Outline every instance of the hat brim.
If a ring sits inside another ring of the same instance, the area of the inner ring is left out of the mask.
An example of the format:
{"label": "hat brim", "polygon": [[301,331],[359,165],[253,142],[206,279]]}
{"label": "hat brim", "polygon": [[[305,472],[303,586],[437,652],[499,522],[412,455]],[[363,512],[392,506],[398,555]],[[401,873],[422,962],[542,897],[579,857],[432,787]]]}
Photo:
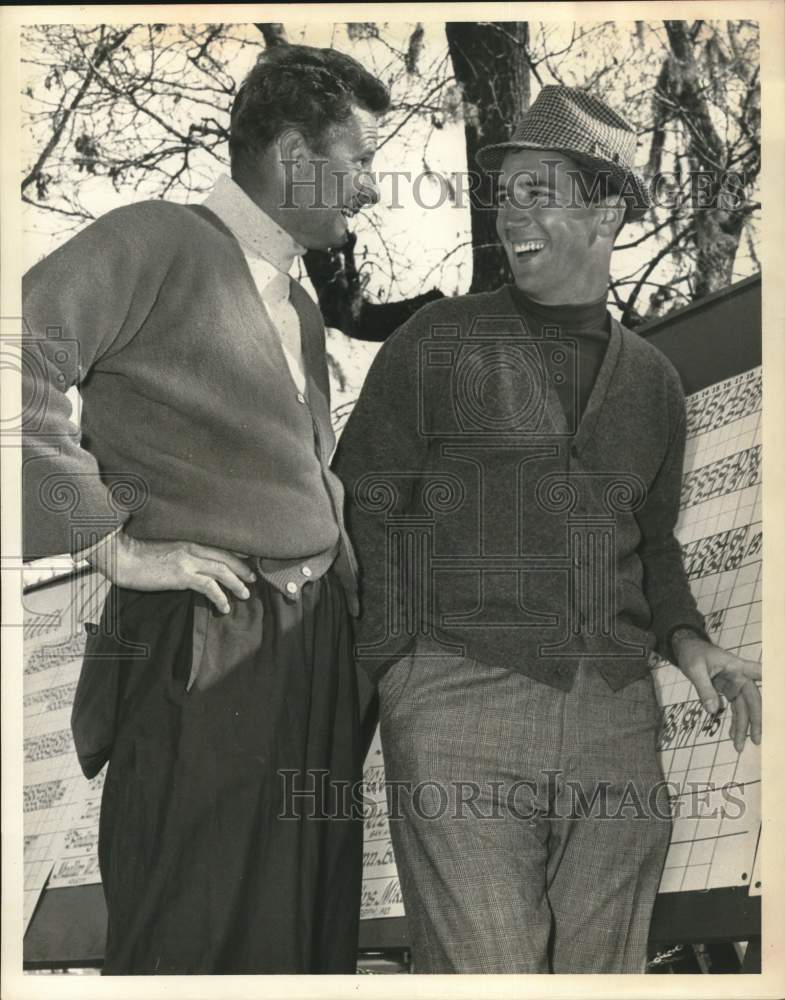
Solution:
{"label": "hat brim", "polygon": [[527,149],[551,150],[565,154],[581,165],[597,171],[606,171],[617,188],[624,193],[624,198],[627,203],[627,220],[637,221],[643,218],[651,205],[649,186],[643,176],[619,164],[605,158],[592,156],[572,148],[524,142],[509,141],[482,147],[476,154],[477,163],[487,172],[500,170],[503,159],[508,152]]}

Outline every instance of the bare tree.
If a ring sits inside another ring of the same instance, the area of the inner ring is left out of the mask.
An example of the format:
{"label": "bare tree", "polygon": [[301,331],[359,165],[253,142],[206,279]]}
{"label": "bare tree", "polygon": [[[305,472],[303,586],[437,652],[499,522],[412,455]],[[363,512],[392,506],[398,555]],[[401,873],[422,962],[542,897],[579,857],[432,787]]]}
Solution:
{"label": "bare tree", "polygon": [[[64,88],[58,105],[51,113],[52,126],[51,133],[32,166],[22,180],[21,189],[23,197],[29,187],[34,184],[39,201],[45,199],[50,176],[46,172],[46,165],[57,149],[70,122],[78,111],[101,67],[126,40],[134,28],[114,32],[102,26],[98,30],[98,38],[91,52],[85,60],[85,71],[74,93],[70,94]],[[79,136],[74,141],[74,147],[80,155],[79,165],[90,168],[91,160],[97,158],[97,150],[88,136]],[[59,80],[59,71],[56,67],[52,72]]]}
{"label": "bare tree", "polygon": [[531,92],[530,81],[529,30],[527,22],[448,22],[445,26],[450,55],[456,79],[462,92],[468,173],[476,176],[480,183],[471,190],[471,223],[473,250],[472,292],[490,290],[511,279],[508,264],[496,233],[491,179],[478,165],[476,157],[481,146],[508,139],[517,117],[529,107]]}
{"label": "bare tree", "polygon": [[655,173],[661,166],[666,130],[675,124],[680,130],[680,147],[676,155],[686,160],[694,211],[682,238],[672,247],[677,258],[690,257],[692,264],[690,282],[694,299],[727,286],[732,280],[734,262],[747,219],[760,207],[751,195],[760,169],[760,91],[757,58],[757,31],[729,22],[722,25],[701,22],[665,21],[669,51],[663,62],[653,99],[653,123],[650,167]]}
{"label": "bare tree", "polygon": [[[443,46],[434,57],[433,25],[411,24],[404,35],[387,25],[359,22],[335,27],[333,33],[390,86],[394,101],[382,129],[382,146],[407,136],[422,147],[423,171],[436,174],[427,154],[431,139],[447,127],[463,127],[466,168],[481,180],[470,198],[468,242],[444,246],[438,267],[420,268],[420,287],[396,293],[398,272],[410,272],[411,249],[378,238],[376,257],[355,234],[339,252],[306,254],[305,263],[327,324],[359,339],[382,340],[420,305],[446,292],[439,270],[472,245],[471,291],[492,289],[509,277],[488,205],[488,180],[476,167],[476,151],[483,143],[505,140],[536,86],[555,81],[586,88],[622,108],[640,130],[649,176],[661,175],[658,192],[673,196],[668,204],[656,206],[642,224],[627,228],[614,267],[611,294],[627,324],[632,326],[730,283],[737,273],[741,253],[756,266],[757,176],[761,162],[757,27],[753,22],[663,22],[628,24],[609,22],[572,26],[522,22],[447,22]],[[24,28],[23,51],[30,81],[24,95],[27,164],[22,181],[22,198],[39,220],[45,216],[58,235],[66,235],[94,217],[90,205],[95,183],[110,181],[119,195],[187,200],[208,192],[217,171],[226,167],[229,111],[238,80],[267,46],[288,44],[291,24],[253,24],[89,26],[53,25]],[[704,205],[695,207],[686,196],[697,180]],[[383,217],[371,214],[363,226],[378,226]],[[415,239],[426,247],[429,232],[422,230]]]}

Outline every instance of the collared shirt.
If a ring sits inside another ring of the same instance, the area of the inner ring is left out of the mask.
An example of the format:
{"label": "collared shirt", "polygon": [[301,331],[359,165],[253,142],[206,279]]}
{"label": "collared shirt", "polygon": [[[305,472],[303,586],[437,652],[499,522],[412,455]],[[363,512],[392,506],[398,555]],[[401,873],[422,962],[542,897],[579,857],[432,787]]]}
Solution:
{"label": "collared shirt", "polygon": [[[229,175],[221,175],[203,205],[218,217],[231,232],[241,248],[260,298],[280,339],[285,359],[301,401],[307,396],[300,318],[291,300],[291,279],[289,273],[296,257],[305,253],[306,249],[259,207]],[[257,568],[263,577],[294,599],[299,598],[302,582],[322,576],[333,562],[338,551],[338,543],[330,549],[314,555],[301,567],[298,562],[258,559]]]}
{"label": "collared shirt", "polygon": [[295,258],[305,253],[305,248],[298,243],[252,200],[230,176],[222,175],[204,203],[230,230],[241,247],[260,297],[280,338],[282,347],[290,372],[299,392],[304,392],[306,382],[302,352],[300,322],[290,296],[290,271]]}
{"label": "collared shirt", "polygon": [[[280,339],[285,359],[298,392],[305,393],[306,380],[302,352],[300,322],[296,311],[291,302],[289,273],[296,257],[305,253],[305,249],[267,215],[242,189],[229,175],[222,175],[218,179],[212,191],[204,203],[230,230],[240,245],[262,302]],[[106,536],[73,556],[76,562],[86,559],[96,548],[121,530],[121,525]]]}

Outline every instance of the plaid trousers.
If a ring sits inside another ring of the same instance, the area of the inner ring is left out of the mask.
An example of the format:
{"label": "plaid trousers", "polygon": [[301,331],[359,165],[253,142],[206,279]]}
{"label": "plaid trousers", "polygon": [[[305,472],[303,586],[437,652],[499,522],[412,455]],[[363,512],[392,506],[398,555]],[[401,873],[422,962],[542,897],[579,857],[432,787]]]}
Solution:
{"label": "plaid trousers", "polygon": [[517,673],[473,660],[417,655],[416,651],[393,665],[380,680],[380,721],[392,839],[409,928],[414,972],[511,973],[639,973],[645,971],[649,923],[671,832],[670,812],[655,745],[660,713],[650,675],[613,692],[589,660],[582,661],[572,691],[564,692]]}

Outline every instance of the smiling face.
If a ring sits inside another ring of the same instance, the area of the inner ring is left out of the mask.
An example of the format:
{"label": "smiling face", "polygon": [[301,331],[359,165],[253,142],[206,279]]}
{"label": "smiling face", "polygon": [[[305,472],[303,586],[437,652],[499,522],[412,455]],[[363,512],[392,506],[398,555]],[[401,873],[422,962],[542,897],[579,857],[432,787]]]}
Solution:
{"label": "smiling face", "polygon": [[516,286],[538,302],[549,304],[574,304],[595,301],[606,293],[613,240],[624,210],[603,203],[588,205],[582,203],[580,185],[575,182],[580,168],[574,160],[560,152],[523,149],[510,152],[504,157],[499,184],[499,205],[496,227],[509,261]]}
{"label": "smiling face", "polygon": [[356,105],[347,121],[328,126],[317,145],[309,142],[297,131],[282,136],[279,146],[282,160],[293,161],[290,167],[285,167],[282,178],[284,198],[279,221],[300,244],[310,249],[323,249],[343,246],[348,236],[348,220],[362,208],[378,201],[378,191],[371,172],[378,139],[377,115]]}

